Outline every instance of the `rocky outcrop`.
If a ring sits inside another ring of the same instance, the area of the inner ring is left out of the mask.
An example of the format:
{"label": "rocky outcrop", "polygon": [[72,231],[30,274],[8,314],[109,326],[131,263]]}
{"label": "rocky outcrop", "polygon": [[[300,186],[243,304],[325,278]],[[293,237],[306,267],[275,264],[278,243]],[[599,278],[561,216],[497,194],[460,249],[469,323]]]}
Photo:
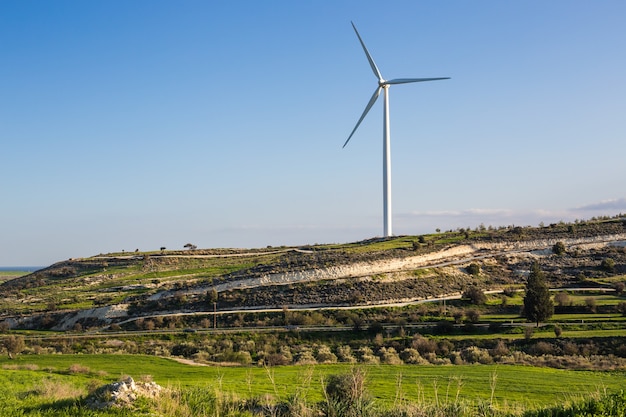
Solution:
{"label": "rocky outcrop", "polygon": [[132,377],[128,376],[120,381],[105,385],[96,389],[93,393],[86,398],[85,403],[87,407],[96,410],[111,408],[124,408],[131,407],[136,400],[140,397],[155,398],[161,393],[162,387],[153,382],[135,382]]}
{"label": "rocky outcrop", "polygon": [[[550,252],[552,247],[557,241],[562,241],[567,247],[580,246],[586,246],[623,245],[626,240],[626,234],[615,234],[617,235],[587,237],[563,239],[545,239],[529,241],[488,243],[482,242],[469,245],[452,246],[436,252],[420,255],[333,266],[323,268],[266,274],[257,277],[245,278],[239,280],[187,290],[186,294],[201,294],[213,289],[219,292],[236,289],[244,289],[262,286],[284,285],[309,282],[360,277],[397,272],[429,267],[438,267],[469,262],[474,259],[521,252],[545,251]],[[166,291],[151,296],[149,300],[157,300],[162,297],[170,295]]]}

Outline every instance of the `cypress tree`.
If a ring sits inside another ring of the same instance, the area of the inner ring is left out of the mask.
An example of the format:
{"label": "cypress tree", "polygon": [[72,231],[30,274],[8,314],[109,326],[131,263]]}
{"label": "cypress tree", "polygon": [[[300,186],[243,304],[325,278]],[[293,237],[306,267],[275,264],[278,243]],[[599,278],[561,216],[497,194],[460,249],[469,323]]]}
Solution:
{"label": "cypress tree", "polygon": [[524,299],[524,316],[530,321],[536,322],[537,326],[543,321],[551,317],[554,312],[554,306],[550,296],[549,289],[545,281],[544,275],[539,266],[538,262],[534,262],[531,268],[530,274],[527,281]]}

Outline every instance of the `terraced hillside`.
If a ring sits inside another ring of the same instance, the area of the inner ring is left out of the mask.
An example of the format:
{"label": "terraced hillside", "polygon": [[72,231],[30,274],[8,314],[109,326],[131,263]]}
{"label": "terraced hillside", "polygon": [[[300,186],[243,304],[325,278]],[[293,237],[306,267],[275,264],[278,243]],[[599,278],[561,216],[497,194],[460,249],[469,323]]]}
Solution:
{"label": "terraced hillside", "polygon": [[[611,277],[626,274],[626,219],[615,218],[570,224],[556,224],[545,227],[511,227],[453,231],[422,236],[406,236],[337,245],[322,245],[257,249],[222,249],[101,254],[93,257],[63,261],[31,274],[0,283],[0,323],[5,328],[29,328],[66,330],[74,328],[95,329],[147,316],[191,313],[258,310],[266,308],[294,308],[329,306],[368,306],[438,297],[459,293],[471,285],[493,290],[522,284],[532,261],[539,260],[553,287],[608,284]],[[565,252],[557,255],[553,249],[557,241],[563,244]],[[468,273],[469,264],[477,264],[481,273]]]}

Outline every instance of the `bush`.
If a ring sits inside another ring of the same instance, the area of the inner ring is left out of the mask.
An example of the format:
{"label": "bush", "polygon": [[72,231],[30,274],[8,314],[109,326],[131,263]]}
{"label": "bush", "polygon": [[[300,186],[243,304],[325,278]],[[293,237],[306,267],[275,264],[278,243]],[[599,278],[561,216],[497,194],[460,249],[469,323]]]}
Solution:
{"label": "bush", "polygon": [[476,263],[471,263],[466,269],[466,271],[470,274],[475,276],[480,274],[480,270],[481,272],[480,266]]}
{"label": "bush", "polygon": [[437,349],[437,343],[433,340],[425,338],[420,335],[415,335],[411,343],[411,347],[417,350],[419,354],[423,356],[428,353],[434,353]]}
{"label": "bush", "polygon": [[514,287],[508,287],[503,290],[503,294],[508,297],[511,298],[515,296],[517,291],[516,290]]}
{"label": "bush", "polygon": [[407,364],[422,364],[427,362],[422,358],[417,350],[413,348],[405,348],[400,354],[400,358]]}
{"label": "bush", "polygon": [[533,345],[530,349],[530,353],[537,356],[546,355],[551,355],[555,353],[555,346],[550,343],[542,341],[540,341]]}
{"label": "bush", "polygon": [[563,291],[561,291],[556,294],[554,298],[556,304],[561,307],[571,305],[571,301],[569,296],[567,292]]}
{"label": "bush", "polygon": [[471,304],[479,305],[486,303],[486,297],[484,293],[481,289],[476,286],[473,286],[466,289],[465,290],[462,295],[462,298],[469,300]]}
{"label": "bush", "polygon": [[440,320],[436,325],[433,331],[434,331],[435,334],[449,334],[453,333],[454,329],[454,325],[452,322],[445,320]]}
{"label": "bush", "polygon": [[597,312],[597,303],[595,298],[593,297],[587,297],[585,300],[586,307],[588,308],[590,312],[595,313]]}
{"label": "bush", "polygon": [[321,345],[318,349],[316,357],[318,363],[322,364],[324,363],[328,364],[329,363],[336,363],[338,359],[336,355],[335,354],[331,352],[329,347],[325,345]]}
{"label": "bush", "polygon": [[359,359],[359,361],[363,363],[378,364],[380,361],[378,357],[374,355],[372,349],[366,346],[362,346],[364,347],[359,348],[357,352],[357,355]]}
{"label": "bush", "polygon": [[379,350],[379,354],[381,363],[387,364],[398,365],[403,363],[403,362],[398,355],[396,351],[393,347],[385,348],[384,347]]}
{"label": "bush", "polygon": [[465,310],[465,315],[469,321],[469,322],[473,323],[477,323],[478,322],[480,317],[480,313],[477,309],[473,308]]}
{"label": "bush", "polygon": [[496,344],[493,349],[490,350],[490,355],[495,358],[497,358],[508,355],[510,352],[509,348],[508,348],[503,340],[499,340]]}
{"label": "bush", "polygon": [[335,375],[329,375],[324,389],[326,400],[323,406],[326,415],[333,416],[364,416],[370,414],[366,411],[372,406],[372,400],[365,388],[366,376],[364,371],[359,368],[354,368],[349,374]]}
{"label": "bush", "polygon": [[615,271],[615,261],[610,258],[606,258],[602,260],[600,267],[603,271],[610,273],[611,273]]}
{"label": "bush", "polygon": [[356,359],[353,355],[352,349],[348,345],[345,345],[337,347],[336,351],[336,355],[339,361],[344,362],[351,363],[355,363]]}
{"label": "bush", "polygon": [[560,242],[556,242],[552,249],[553,253],[557,255],[562,255],[564,254],[566,250],[565,246],[563,242],[559,241]]}
{"label": "bush", "polygon": [[493,363],[493,359],[489,353],[486,349],[479,348],[475,346],[471,346],[466,348],[461,351],[461,357],[465,362],[470,363],[475,363],[488,364]]}

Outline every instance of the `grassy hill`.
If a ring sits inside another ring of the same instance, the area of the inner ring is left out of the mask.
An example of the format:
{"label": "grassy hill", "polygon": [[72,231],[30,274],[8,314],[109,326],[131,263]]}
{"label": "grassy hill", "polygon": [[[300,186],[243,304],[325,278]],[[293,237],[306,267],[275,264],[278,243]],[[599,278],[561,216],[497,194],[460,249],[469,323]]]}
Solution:
{"label": "grassy hill", "polygon": [[[3,301],[0,318],[5,327],[69,330],[77,324],[83,329],[98,328],[137,317],[184,312],[206,312],[250,309],[334,306],[367,306],[401,301],[425,299],[459,293],[472,284],[488,291],[523,285],[531,261],[540,260],[552,287],[601,285],[607,287],[626,272],[626,221],[620,218],[567,224],[556,224],[545,227],[506,227],[495,229],[458,230],[422,236],[405,236],[337,245],[321,245],[256,249],[217,249],[100,254],[96,256],[59,262],[45,269],[0,283],[0,295]],[[565,253],[556,256],[552,249],[556,242],[564,243]],[[468,273],[469,264],[477,265],[480,273]],[[609,269],[601,263],[607,259],[612,263]]]}

